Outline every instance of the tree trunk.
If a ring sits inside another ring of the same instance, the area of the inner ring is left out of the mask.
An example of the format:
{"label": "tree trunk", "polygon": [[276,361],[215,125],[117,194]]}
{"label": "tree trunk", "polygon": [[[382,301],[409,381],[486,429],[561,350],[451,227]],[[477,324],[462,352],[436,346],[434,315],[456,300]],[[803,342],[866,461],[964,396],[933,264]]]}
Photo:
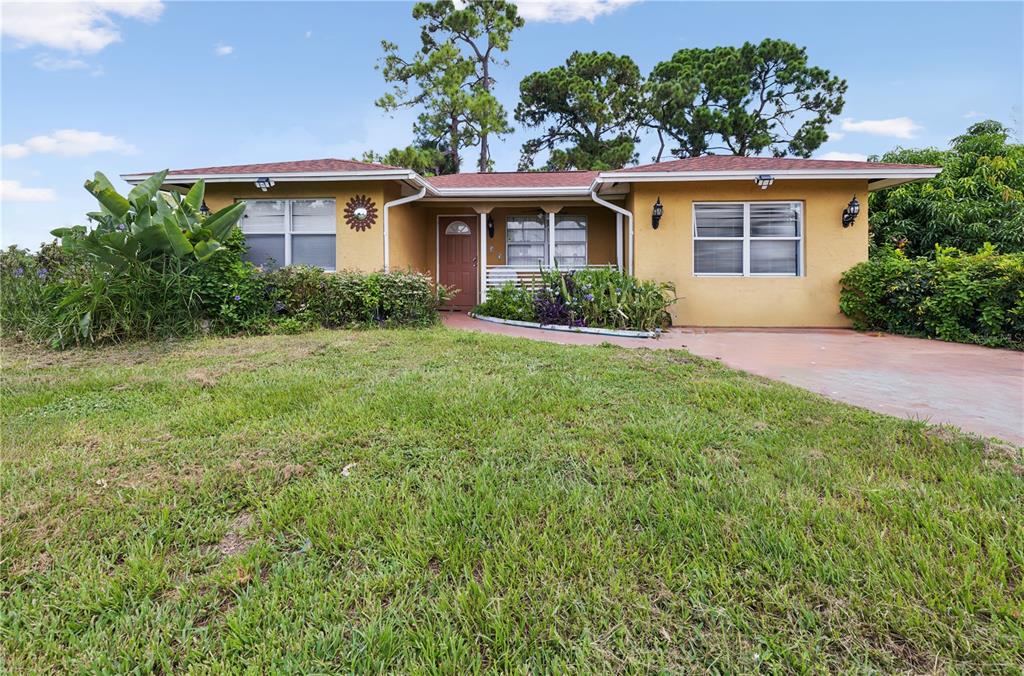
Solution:
{"label": "tree trunk", "polygon": [[[488,132],[485,125],[481,120],[480,149],[479,165],[478,169],[480,173],[486,173],[490,170]],[[490,49],[483,56],[482,64],[483,86],[484,91],[490,93],[489,67],[489,57]]]}

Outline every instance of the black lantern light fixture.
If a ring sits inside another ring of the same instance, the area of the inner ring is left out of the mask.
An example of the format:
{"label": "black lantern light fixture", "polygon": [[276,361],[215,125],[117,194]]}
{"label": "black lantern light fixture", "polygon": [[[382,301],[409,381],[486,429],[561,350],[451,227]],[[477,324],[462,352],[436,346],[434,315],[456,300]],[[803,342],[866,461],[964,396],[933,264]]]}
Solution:
{"label": "black lantern light fixture", "polygon": [[660,195],[654,205],[652,211],[652,228],[655,229],[659,228],[660,221],[663,215],[664,211],[663,207],[660,201]]}
{"label": "black lantern light fixture", "polygon": [[486,229],[488,238],[493,239],[495,235],[495,225],[493,217],[489,215],[487,219]]}
{"label": "black lantern light fixture", "polygon": [[755,177],[754,180],[755,184],[759,186],[762,190],[766,190],[773,184],[774,178],[772,175],[763,174]]}
{"label": "black lantern light fixture", "polygon": [[843,211],[842,216],[842,224],[845,229],[853,225],[860,210],[860,205],[855,195]]}
{"label": "black lantern light fixture", "polygon": [[276,184],[271,178],[265,177],[261,177],[256,179],[255,183],[255,187],[264,192],[268,191],[272,187]]}
{"label": "black lantern light fixture", "polygon": [[204,200],[203,200],[200,208],[199,213],[204,216],[208,216],[210,214],[210,210]]}

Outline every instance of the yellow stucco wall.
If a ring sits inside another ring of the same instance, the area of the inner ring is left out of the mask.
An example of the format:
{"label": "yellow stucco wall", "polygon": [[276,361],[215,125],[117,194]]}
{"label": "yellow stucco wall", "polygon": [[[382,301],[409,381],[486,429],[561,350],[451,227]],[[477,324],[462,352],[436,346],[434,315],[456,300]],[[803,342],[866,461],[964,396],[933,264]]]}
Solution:
{"label": "yellow stucco wall", "polygon": [[[279,182],[267,192],[262,192],[250,183],[209,183],[206,187],[206,204],[213,212],[239,199],[279,199],[332,198],[336,200],[337,223],[336,254],[337,269],[371,271],[383,268],[383,206],[386,184],[382,182]],[[346,202],[356,194],[367,195],[377,207],[377,219],[368,230],[358,231],[351,228],[345,222],[343,214]]]}
{"label": "yellow stucco wall", "polygon": [[[391,270],[411,269],[416,271],[433,273],[433,258],[427,260],[432,251],[431,244],[433,229],[426,224],[414,203],[407,203],[391,207],[389,215],[389,250]],[[398,185],[391,185],[385,191],[386,200],[391,201],[402,197]]]}
{"label": "yellow stucco wall", "polygon": [[[794,326],[813,327],[848,327],[849,321],[838,309],[840,274],[868,256],[867,181],[778,181],[766,191],[760,189],[750,181],[635,183],[628,203],[635,216],[636,276],[645,279],[674,282],[680,300],[672,310],[674,325],[772,327]],[[804,202],[805,223],[804,244],[804,275],[799,277],[697,277],[693,275],[692,210],[693,202],[720,201],[755,201],[796,200]],[[861,205],[861,212],[852,228],[841,227],[841,212],[855,194]],[[651,209],[659,196],[665,211],[658,230],[651,229]]]}

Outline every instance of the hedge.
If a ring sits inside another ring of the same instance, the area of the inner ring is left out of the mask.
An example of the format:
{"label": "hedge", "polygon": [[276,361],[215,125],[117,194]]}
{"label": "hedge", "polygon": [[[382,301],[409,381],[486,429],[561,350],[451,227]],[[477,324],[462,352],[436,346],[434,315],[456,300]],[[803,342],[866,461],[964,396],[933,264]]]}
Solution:
{"label": "hedge", "polygon": [[941,339],[947,341],[1024,350],[1024,253],[999,254],[992,245],[985,245],[978,253],[970,254],[951,248],[937,247],[935,258],[908,258],[902,252],[888,249],[848,270],[841,278],[840,308],[858,330],[878,330],[898,334]]}

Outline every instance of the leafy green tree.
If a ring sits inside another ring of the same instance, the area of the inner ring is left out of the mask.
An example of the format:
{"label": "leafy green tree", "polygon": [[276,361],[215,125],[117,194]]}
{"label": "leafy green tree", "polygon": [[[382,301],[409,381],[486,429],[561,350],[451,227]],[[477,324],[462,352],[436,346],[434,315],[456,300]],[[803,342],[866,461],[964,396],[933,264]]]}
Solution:
{"label": "leafy green tree", "polygon": [[660,161],[668,139],[678,145],[669,150],[676,157],[691,157],[721,151],[736,155],[757,155],[767,151],[776,156],[793,155],[806,158],[827,139],[826,126],[842,112],[847,83],[827,70],[809,65],[805,49],[783,40],[767,39],[758,44],[746,43],[739,47],[696,48],[679,50],[667,61],[657,64],[647,80],[648,123],[656,132],[661,142],[655,161]]}
{"label": "leafy green tree", "polygon": [[458,172],[458,167],[451,164],[450,157],[445,151],[443,146],[439,148],[437,144],[425,143],[416,143],[403,148],[393,148],[383,155],[374,151],[365,151],[360,160],[366,162],[371,162],[410,169],[424,176],[431,176],[454,173]]}
{"label": "leafy green tree", "polygon": [[413,9],[413,18],[421,22],[421,48],[411,60],[402,59],[396,44],[384,41],[383,73],[386,80],[394,84],[395,90],[378,100],[377,105],[386,110],[393,110],[399,107],[421,107],[425,110],[418,119],[415,130],[419,138],[447,145],[450,165],[460,166],[460,149],[479,145],[480,151],[478,169],[482,172],[491,170],[490,137],[511,132],[505,109],[493,95],[494,80],[492,66],[507,64],[497,56],[508,49],[512,33],[525,24],[514,3],[503,0],[471,0],[457,5],[451,0],[437,0],[433,2],[418,2]]}
{"label": "leafy green tree", "polygon": [[943,171],[932,181],[908,184],[872,193],[869,204],[869,215],[872,244],[875,248],[889,246],[901,249],[909,256],[932,256],[937,245],[972,252],[980,250],[985,243],[991,243],[1004,253],[1024,251],[1024,145],[1009,142],[1009,130],[999,122],[988,120],[971,125],[964,134],[953,139],[949,150],[898,148],[872,160],[886,162],[939,165]]}
{"label": "leafy green tree", "polygon": [[636,131],[642,120],[642,78],[638,67],[630,57],[616,55],[610,52],[584,52],[574,51],[564,65],[529,75],[520,84],[520,102],[515,110],[515,119],[531,128],[546,126],[542,134],[523,143],[519,170],[531,169],[537,152],[548,150],[549,154],[545,169],[550,170],[617,168],[635,160]]}

